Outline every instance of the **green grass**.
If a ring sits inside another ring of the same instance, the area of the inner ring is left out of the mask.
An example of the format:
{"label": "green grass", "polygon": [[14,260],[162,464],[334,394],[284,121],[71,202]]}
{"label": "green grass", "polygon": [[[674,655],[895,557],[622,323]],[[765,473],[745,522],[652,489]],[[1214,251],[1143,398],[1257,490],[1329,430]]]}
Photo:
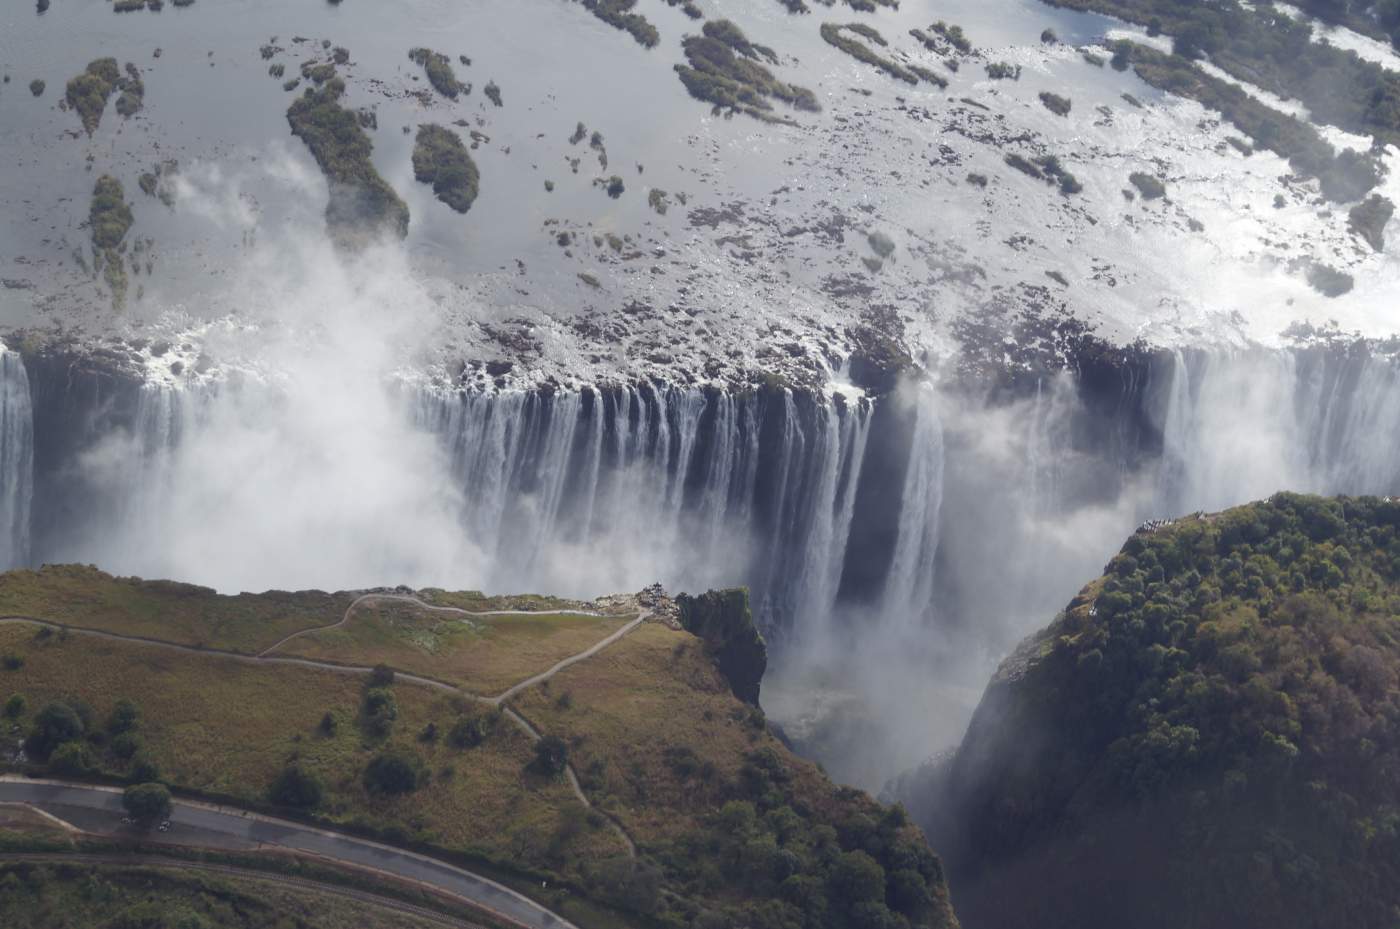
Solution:
{"label": "green grass", "polygon": [[[266,805],[266,789],[287,764],[295,762],[322,780],[327,794],[316,814],[330,822],[398,830],[402,835],[442,847],[507,859],[532,867],[550,867],[554,836],[579,804],[565,784],[534,777],[525,770],[533,756],[529,738],[508,723],[492,725],[483,744],[465,750],[449,745],[445,737],[459,718],[488,711],[447,694],[405,684],[392,687],[398,712],[387,739],[369,735],[359,723],[364,677],[297,667],[249,664],[229,657],[173,653],[154,646],[73,635],[36,639],[33,626],[0,625],[0,652],[24,655],[23,668],[0,675],[0,691],[25,693],[29,707],[21,722],[28,723],[48,701],[77,698],[89,706],[98,728],[120,698],[138,703],[140,751],[172,786],[233,799],[251,805]],[[432,775],[429,784],[401,798],[369,795],[359,779],[368,760],[385,747],[397,747],[417,756]],[[582,855],[620,853],[616,837],[606,830],[585,829],[567,850]],[[90,744],[89,751],[102,772],[121,777],[131,768],[104,745]],[[429,722],[443,735],[430,744],[419,739]],[[328,712],[336,722],[331,734],[320,725]]]}
{"label": "green grass", "polygon": [[279,653],[361,665],[386,664],[393,668],[456,684],[471,692],[487,696],[496,694],[595,644],[624,624],[624,617],[592,617],[541,613],[536,615],[469,618],[456,615],[426,611],[407,603],[371,602],[359,607],[345,626],[299,636],[283,646]]}
{"label": "green grass", "polygon": [[[178,790],[263,809],[273,782],[293,764],[322,787],[311,815],[331,824],[449,853],[516,875],[518,885],[587,929],[684,929],[711,924],[792,926],[798,929],[859,929],[875,919],[897,926],[946,927],[953,923],[938,861],[899,811],[886,810],[858,791],[836,788],[816,766],[792,756],[767,729],[760,710],[738,701],[702,640],[653,621],[511,701],[547,736],[560,737],[595,811],[581,805],[566,780],[537,773],[535,743],[506,716],[460,695],[399,680],[389,685],[394,709],[385,728],[373,725],[366,708],[388,704],[363,675],[44,630],[29,623],[0,624],[0,706],[23,693],[16,726],[0,726],[0,755],[15,752],[48,703],[63,701],[88,720],[84,734],[53,752],[54,761],[90,765],[94,775],[128,780],[146,765]],[[574,604],[545,597],[487,598],[478,593],[428,591],[435,601],[474,607],[536,608],[528,615],[463,620],[403,603],[369,603],[342,628],[293,638],[285,650],[361,665],[385,664],[497,692],[597,643],[631,617],[620,612],[627,598],[602,601],[611,616],[581,617],[549,612]],[[160,638],[217,641],[253,652],[289,631],[291,613],[319,603],[337,620],[345,594],[270,594],[220,598],[203,588],[114,578],[87,567],[0,575],[0,603],[20,611]],[[387,750],[408,754],[422,775],[416,790],[394,798],[371,793],[363,784],[370,760]],[[120,733],[109,721],[122,699],[134,700],[140,710],[134,730]],[[638,843],[638,858],[631,859],[608,817],[621,822]],[[848,871],[867,881],[856,899],[846,890]]]}
{"label": "green grass", "polygon": [[355,596],[351,594],[328,594],[317,591],[291,593],[279,592],[226,596],[196,585],[116,577],[89,566],[67,565],[0,573],[0,615],[17,615],[127,635],[150,637],[187,645],[248,653],[261,651],[293,632],[338,622]]}

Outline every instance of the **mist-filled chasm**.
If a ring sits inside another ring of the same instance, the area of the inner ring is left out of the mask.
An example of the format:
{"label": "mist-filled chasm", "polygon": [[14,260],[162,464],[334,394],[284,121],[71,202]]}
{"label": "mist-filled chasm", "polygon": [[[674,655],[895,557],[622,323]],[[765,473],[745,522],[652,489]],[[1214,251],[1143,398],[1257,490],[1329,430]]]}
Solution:
{"label": "mist-filled chasm", "polygon": [[225,590],[406,585],[592,596],[661,582],[674,591],[747,584],[775,661],[762,698],[770,716],[837,778],[874,789],[959,739],[991,667],[1020,637],[1047,622],[1142,520],[1225,506],[1287,490],[1389,494],[1398,482],[1393,438],[1400,433],[1400,388],[1392,362],[1359,351],[1251,348],[1161,352],[1128,362],[1112,389],[1061,372],[995,402],[949,379],[911,380],[888,396],[634,384],[487,393],[443,389],[404,366],[429,326],[431,305],[395,251],[377,251],[350,265],[305,245],[272,250],[242,272],[250,315],[198,334],[208,353],[256,362],[133,383],[84,380],[60,357],[0,352],[0,561],[6,566],[88,561],[113,572],[188,580]]}

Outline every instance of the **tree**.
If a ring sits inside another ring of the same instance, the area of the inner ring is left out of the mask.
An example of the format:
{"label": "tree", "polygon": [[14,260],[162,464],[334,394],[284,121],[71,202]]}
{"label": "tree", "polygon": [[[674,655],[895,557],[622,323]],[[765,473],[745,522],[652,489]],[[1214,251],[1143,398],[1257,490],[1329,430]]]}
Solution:
{"label": "tree", "polygon": [[380,737],[387,736],[398,713],[397,704],[392,691],[386,687],[375,687],[366,691],[363,700],[362,710],[365,729],[372,735]]}
{"label": "tree", "polygon": [[874,858],[864,851],[857,850],[843,853],[832,870],[830,880],[833,901],[844,908],[851,908],[861,903],[883,902],[885,893],[885,876],[883,868]]}
{"label": "tree", "polygon": [[374,688],[378,688],[387,687],[393,684],[395,679],[395,673],[393,669],[383,663],[375,665],[370,673],[368,681],[369,687]]}
{"label": "tree", "polygon": [[81,776],[90,772],[93,767],[90,756],[86,748],[81,742],[69,741],[58,746],[49,757],[49,769],[54,773],[71,776]]}
{"label": "tree", "polygon": [[146,755],[138,755],[132,762],[128,778],[135,783],[141,783],[159,780],[160,772],[157,764]]}
{"label": "tree", "polygon": [[481,744],[486,735],[486,723],[480,716],[465,716],[458,719],[449,732],[448,741],[456,748],[470,748]]}
{"label": "tree", "polygon": [[402,750],[390,750],[376,755],[367,765],[362,777],[365,788],[372,794],[398,795],[412,792],[420,786],[422,775],[422,764],[416,756]]}
{"label": "tree", "polygon": [[27,706],[27,701],[23,694],[15,693],[10,696],[7,700],[4,707],[4,713],[5,717],[13,720],[22,716]]}
{"label": "tree", "polygon": [[559,736],[549,735],[540,739],[535,745],[535,758],[533,765],[538,772],[547,776],[556,777],[562,774],[567,766],[568,758],[568,751],[567,744]]}
{"label": "tree", "polygon": [[122,803],[127,813],[138,825],[145,827],[169,817],[173,807],[170,792],[162,783],[143,783],[128,787],[123,794]]}
{"label": "tree", "polygon": [[45,705],[37,714],[34,721],[34,727],[29,740],[29,747],[33,754],[44,760],[62,743],[80,738],[84,732],[84,724],[73,707],[64,702],[52,702]]}
{"label": "tree", "polygon": [[268,790],[268,797],[274,804],[304,809],[310,809],[320,804],[324,794],[324,787],[319,778],[297,765],[293,764],[287,766],[273,781]]}
{"label": "tree", "polygon": [[132,759],[142,748],[142,740],[138,734],[130,732],[123,732],[113,738],[110,744],[110,749],[113,756],[118,759],[124,761]]}
{"label": "tree", "polygon": [[133,701],[124,698],[117,701],[109,718],[108,729],[113,735],[117,735],[128,732],[136,728],[139,722],[140,712],[138,707]]}

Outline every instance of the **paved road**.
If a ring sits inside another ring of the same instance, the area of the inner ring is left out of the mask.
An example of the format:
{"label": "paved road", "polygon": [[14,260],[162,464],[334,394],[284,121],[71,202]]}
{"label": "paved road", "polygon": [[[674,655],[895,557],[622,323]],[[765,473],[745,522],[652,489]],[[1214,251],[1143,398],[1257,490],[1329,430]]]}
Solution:
{"label": "paved road", "polygon": [[[426,856],[339,833],[228,808],[177,800],[171,818],[172,830],[155,836],[167,843],[235,849],[267,845],[315,855],[418,882],[479,907],[527,929],[578,929],[572,923],[516,892],[482,876]],[[118,789],[0,776],[0,802],[29,803],[87,831],[108,834],[121,833],[121,793]]]}

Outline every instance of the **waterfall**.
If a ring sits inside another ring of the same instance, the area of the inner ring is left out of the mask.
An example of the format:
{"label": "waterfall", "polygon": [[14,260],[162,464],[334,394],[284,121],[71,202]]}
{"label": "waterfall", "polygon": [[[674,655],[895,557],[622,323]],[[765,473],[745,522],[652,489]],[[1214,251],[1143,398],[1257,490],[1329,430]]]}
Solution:
{"label": "waterfall", "polygon": [[935,582],[935,561],[940,539],[944,468],[944,447],[942,425],[935,406],[937,402],[930,387],[921,386],[915,401],[915,425],[901,500],[897,540],[889,571],[883,605],[886,618],[905,627],[918,630],[931,605]]}
{"label": "waterfall", "polygon": [[29,525],[32,494],[33,460],[33,417],[27,373],[21,356],[0,346],[0,570],[26,564],[29,556]]}

